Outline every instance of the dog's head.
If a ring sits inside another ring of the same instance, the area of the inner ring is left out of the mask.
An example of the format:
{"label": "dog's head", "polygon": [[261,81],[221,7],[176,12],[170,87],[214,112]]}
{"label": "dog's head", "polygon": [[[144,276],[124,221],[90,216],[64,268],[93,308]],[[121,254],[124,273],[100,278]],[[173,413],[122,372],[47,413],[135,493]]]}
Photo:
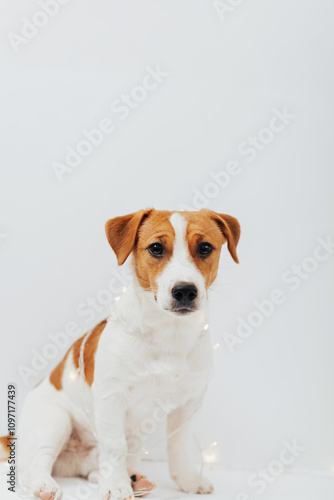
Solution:
{"label": "dog's head", "polygon": [[140,286],[146,291],[151,294],[161,309],[179,315],[188,315],[203,308],[207,299],[207,291],[217,276],[221,247],[226,242],[230,253],[235,262],[238,262],[236,250],[240,234],[240,227],[238,222],[234,217],[204,209],[197,212],[173,212],[148,209],[109,220],[106,224],[106,232],[108,240],[117,257],[119,266],[123,264],[132,251],[136,275]]}

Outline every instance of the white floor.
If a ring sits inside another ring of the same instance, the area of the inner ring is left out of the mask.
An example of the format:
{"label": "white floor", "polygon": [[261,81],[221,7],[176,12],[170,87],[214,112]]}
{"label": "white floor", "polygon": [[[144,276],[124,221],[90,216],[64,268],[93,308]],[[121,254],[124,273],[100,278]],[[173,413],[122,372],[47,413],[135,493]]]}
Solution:
{"label": "white floor", "polygon": [[[211,479],[215,487],[215,492],[209,496],[204,496],[210,500],[252,500],[256,499],[265,500],[334,500],[334,478],[328,478],[298,474],[294,475],[285,474],[277,478],[273,483],[269,484],[263,493],[259,494],[254,487],[248,486],[247,482],[250,472],[225,470],[221,469],[207,469],[205,473],[207,477]],[[199,495],[189,495],[180,493],[169,478],[166,463],[151,463],[147,462],[142,464],[139,470],[147,475],[157,483],[157,489],[147,496],[147,500],[176,500],[180,499],[199,500]],[[58,481],[64,492],[64,500],[97,500],[96,486],[82,479],[70,479],[59,479]],[[5,478],[8,468],[2,463],[0,469],[0,500],[15,500],[23,497],[17,493],[8,492]]]}

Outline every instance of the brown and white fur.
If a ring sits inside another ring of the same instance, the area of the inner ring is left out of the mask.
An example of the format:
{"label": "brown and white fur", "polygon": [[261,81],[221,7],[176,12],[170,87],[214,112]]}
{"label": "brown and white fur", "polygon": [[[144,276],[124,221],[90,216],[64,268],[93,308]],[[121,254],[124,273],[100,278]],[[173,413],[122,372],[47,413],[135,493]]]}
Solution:
{"label": "brown and white fur", "polygon": [[[213,490],[211,483],[197,472],[190,455],[194,415],[201,404],[212,366],[212,347],[206,330],[208,289],[216,278],[222,244],[226,242],[233,259],[238,262],[236,251],[240,230],[238,221],[233,217],[203,209],[198,212],[172,212],[149,209],[109,220],[106,225],[107,238],[117,257],[119,266],[123,264],[130,255],[133,267],[132,284],[112,309],[111,316],[74,343],[63,359],[50,375],[29,393],[23,407],[19,429],[21,483],[43,500],[50,500],[61,495],[60,489],[52,476],[82,476],[92,480],[99,479],[99,500],[130,500],[138,489],[144,494],[155,486],[146,477],[133,470],[137,457],[142,451],[141,435],[136,430],[144,420],[155,415],[163,419],[166,412],[170,474],[181,490],[186,492],[209,493]],[[85,369],[80,377],[80,367]]]}

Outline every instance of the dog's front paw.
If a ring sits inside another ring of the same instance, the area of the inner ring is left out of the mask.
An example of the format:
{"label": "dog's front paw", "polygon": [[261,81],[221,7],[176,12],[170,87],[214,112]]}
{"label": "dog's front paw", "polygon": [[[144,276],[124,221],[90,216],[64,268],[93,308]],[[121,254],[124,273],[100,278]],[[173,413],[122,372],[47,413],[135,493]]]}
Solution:
{"label": "dog's front paw", "polygon": [[100,488],[99,495],[99,500],[134,500],[133,490],[130,485],[125,482],[119,481],[121,482],[111,482],[108,484],[102,484]]}
{"label": "dog's front paw", "polygon": [[62,492],[57,483],[48,475],[43,478],[38,479],[33,482],[32,491],[34,496],[42,500],[60,500],[62,497]]}
{"label": "dog's front paw", "polygon": [[190,493],[207,494],[212,493],[214,488],[212,484],[209,480],[202,476],[198,474],[188,473],[182,473],[172,477],[176,483],[183,492]]}

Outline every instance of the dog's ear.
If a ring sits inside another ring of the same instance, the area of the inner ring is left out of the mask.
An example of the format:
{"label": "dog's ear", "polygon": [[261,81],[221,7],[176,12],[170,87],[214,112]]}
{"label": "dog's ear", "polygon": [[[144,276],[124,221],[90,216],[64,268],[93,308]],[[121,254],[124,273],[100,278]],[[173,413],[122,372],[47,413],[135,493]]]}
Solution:
{"label": "dog's ear", "polygon": [[221,214],[211,211],[210,211],[214,219],[218,225],[220,230],[227,240],[228,249],[233,259],[237,263],[239,263],[238,257],[236,252],[236,248],[240,237],[240,225],[237,219],[229,215],[225,214]]}
{"label": "dog's ear", "polygon": [[116,255],[118,261],[118,265],[122,265],[126,260],[133,249],[138,231],[141,224],[151,211],[151,209],[143,210],[127,215],[118,217],[108,220],[105,226],[106,235],[109,243]]}

